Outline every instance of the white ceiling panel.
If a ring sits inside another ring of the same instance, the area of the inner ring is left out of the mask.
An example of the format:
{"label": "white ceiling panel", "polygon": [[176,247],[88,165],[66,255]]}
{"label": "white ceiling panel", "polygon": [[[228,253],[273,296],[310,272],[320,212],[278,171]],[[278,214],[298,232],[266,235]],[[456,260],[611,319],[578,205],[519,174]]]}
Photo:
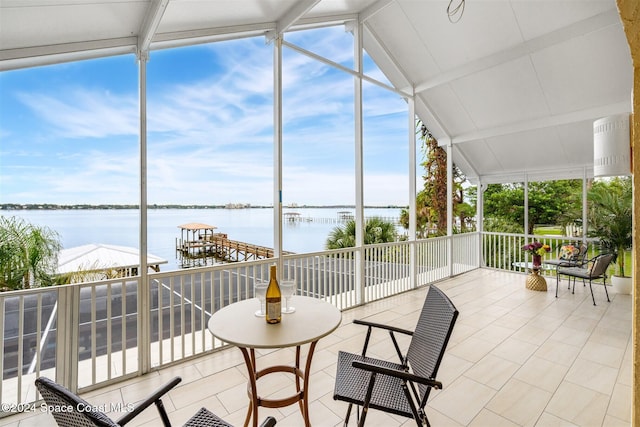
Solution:
{"label": "white ceiling panel", "polygon": [[501,126],[510,123],[528,120],[548,115],[549,109],[546,103],[545,97],[529,57],[524,57],[466,77],[450,83],[465,109],[470,115],[476,127],[481,129]]}
{"label": "white ceiling panel", "polygon": [[98,2],[59,2],[55,1],[41,2],[26,2],[2,2],[0,12],[0,48],[5,49],[12,49],[28,47],[109,39],[132,36],[138,33],[140,22],[144,17],[149,4],[147,1],[125,2],[102,1]]}
{"label": "white ceiling panel", "polygon": [[516,17],[523,36],[525,40],[530,40],[562,29],[576,23],[593,17],[602,13],[608,12],[612,10],[612,4],[608,1],[581,0],[579,5],[574,1],[554,1],[544,0],[540,1],[520,0],[511,0],[510,5]]}
{"label": "white ceiling panel", "polygon": [[452,24],[449,20],[446,13],[446,1],[409,1],[398,1],[407,17],[418,34],[420,41],[426,45],[441,70],[446,71],[521,43],[522,39],[515,17],[507,2],[495,1],[482,2],[472,1],[467,2],[463,17],[458,23]]}
{"label": "white ceiling panel", "polygon": [[477,129],[468,111],[455,93],[449,85],[442,85],[421,93],[418,96],[425,101],[423,102],[428,106],[436,113],[438,118],[445,129],[446,134],[441,134],[435,129],[431,131],[438,139],[470,132],[477,130]]}
{"label": "white ceiling panel", "polygon": [[[383,9],[383,13],[378,13],[365,22],[367,26],[377,39],[384,41],[386,53],[398,63],[402,65],[404,70],[416,81],[425,80],[438,74],[440,70],[425,44],[420,41],[416,29],[411,25],[405,13],[397,3],[393,3]],[[416,43],[406,43],[406,40],[416,40]]]}
{"label": "white ceiling panel", "polygon": [[158,29],[158,33],[198,30],[209,28],[239,26],[262,22],[274,22],[283,15],[286,10],[295,4],[295,0],[217,0],[213,1],[207,0],[171,0],[169,4]]}
{"label": "white ceiling panel", "polygon": [[627,41],[620,26],[610,26],[604,29],[555,45],[531,55],[540,82],[545,92],[552,113],[562,113],[602,105],[611,104],[627,100],[631,102],[630,88],[632,83],[633,75],[630,54],[622,49],[611,49],[611,46],[619,46]]}
{"label": "white ceiling panel", "polygon": [[365,49],[397,90],[417,93],[416,111],[441,143],[454,143],[454,160],[470,176],[479,175],[485,183],[522,177],[525,170],[532,177],[579,177],[592,171],[592,121],[604,115],[629,112],[633,70],[629,50],[614,0],[468,0],[460,21],[452,24],[446,16],[447,0],[0,0],[0,71],[131,52],[140,47],[155,49],[234,37],[265,34],[267,30],[294,28],[360,20],[367,26],[364,36]]}

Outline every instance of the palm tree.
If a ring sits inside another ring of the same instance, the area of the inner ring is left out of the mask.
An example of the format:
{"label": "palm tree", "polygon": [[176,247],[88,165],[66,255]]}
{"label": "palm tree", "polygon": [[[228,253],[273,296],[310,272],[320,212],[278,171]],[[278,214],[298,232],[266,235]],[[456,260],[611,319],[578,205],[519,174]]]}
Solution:
{"label": "palm tree", "polygon": [[630,178],[616,178],[608,182],[595,182],[588,195],[590,204],[589,217],[589,235],[600,238],[601,247],[617,254],[616,262],[618,269],[617,276],[625,277],[625,251],[631,247],[633,242],[632,233],[632,183]]}
{"label": "palm tree", "polygon": [[25,289],[45,284],[50,284],[52,275],[55,271],[57,264],[57,256],[61,246],[57,232],[46,227],[42,227],[31,224],[20,218],[14,217],[8,218],[0,216],[0,289]]}
{"label": "palm tree", "polygon": [[[396,241],[397,234],[394,223],[378,217],[368,218],[365,224],[364,235],[364,244],[371,244],[392,242]],[[326,242],[325,249],[341,249],[355,246],[356,225],[355,220],[349,220],[342,226],[335,227],[331,232]]]}

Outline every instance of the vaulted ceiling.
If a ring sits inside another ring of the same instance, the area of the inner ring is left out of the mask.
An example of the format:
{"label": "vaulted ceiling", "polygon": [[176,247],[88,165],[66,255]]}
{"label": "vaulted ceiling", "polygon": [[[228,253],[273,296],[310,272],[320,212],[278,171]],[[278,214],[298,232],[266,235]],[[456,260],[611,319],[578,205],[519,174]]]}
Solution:
{"label": "vaulted ceiling", "polygon": [[447,15],[447,0],[0,0],[0,70],[142,51],[236,37],[283,32],[291,28],[358,21],[364,23],[364,47],[395,87],[415,96],[417,113],[441,144],[452,144],[455,163],[473,180],[504,182],[522,180],[526,172],[529,180],[591,176],[593,172],[593,120],[606,116],[630,112],[633,71],[629,50],[614,0],[467,0],[458,22],[453,24]]}

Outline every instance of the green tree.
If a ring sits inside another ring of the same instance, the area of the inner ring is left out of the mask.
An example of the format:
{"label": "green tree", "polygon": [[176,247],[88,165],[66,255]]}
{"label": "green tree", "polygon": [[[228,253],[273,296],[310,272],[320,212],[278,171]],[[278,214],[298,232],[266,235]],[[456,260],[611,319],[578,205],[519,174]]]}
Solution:
{"label": "green tree", "polygon": [[37,286],[48,285],[52,283],[52,276],[55,272],[57,265],[57,256],[61,247],[58,234],[47,227],[42,227],[31,224],[20,218],[14,217],[0,217],[0,289],[25,289]]}
{"label": "green tree", "polygon": [[[416,199],[416,233],[418,238],[426,238],[434,229],[437,235],[446,234],[447,226],[447,154],[430,132],[424,123],[418,120],[417,125],[419,137],[422,142],[421,146],[423,158],[421,165],[426,170],[423,176],[424,184],[423,189],[418,192]],[[454,164],[453,169],[453,215],[459,218],[461,225],[461,231],[465,231],[470,218],[475,217],[475,208],[465,202],[465,191],[463,185],[466,178]],[[400,223],[405,229],[409,229],[409,213],[408,209],[402,209],[400,217]]]}
{"label": "green tree", "polygon": [[[535,224],[551,224],[564,225],[581,219],[581,204],[582,184],[580,180],[561,180],[557,181],[530,182],[528,194],[529,215],[528,216],[527,233],[532,235]],[[500,218],[510,223],[519,224],[524,224],[524,183],[515,183],[511,184],[490,184],[484,194],[485,218]]]}
{"label": "green tree", "polygon": [[[364,244],[372,244],[392,242],[396,241],[397,235],[394,223],[377,217],[367,219],[365,224],[364,235]],[[326,249],[339,249],[351,247],[355,247],[356,224],[354,220],[349,220],[342,226],[335,227],[330,233],[325,244]]]}
{"label": "green tree", "polygon": [[589,206],[589,235],[600,238],[601,247],[617,254],[616,263],[618,270],[617,275],[625,277],[625,253],[632,245],[632,183],[630,178],[615,178],[610,181],[598,181],[594,183],[588,194]]}

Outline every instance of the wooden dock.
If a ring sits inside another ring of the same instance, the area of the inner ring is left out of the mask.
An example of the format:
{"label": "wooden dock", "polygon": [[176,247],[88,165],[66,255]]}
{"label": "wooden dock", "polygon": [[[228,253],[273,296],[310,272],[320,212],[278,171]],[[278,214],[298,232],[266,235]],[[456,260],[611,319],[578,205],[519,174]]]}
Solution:
{"label": "wooden dock", "polygon": [[[215,227],[208,226],[208,228],[200,227],[196,233],[194,228],[183,228],[188,231],[186,240],[183,233],[183,238],[176,240],[176,250],[180,261],[183,268],[193,267],[216,264],[222,262],[233,262],[254,260],[270,258],[274,258],[274,250],[271,248],[244,242],[228,239],[227,234],[223,233],[213,233],[212,231]],[[204,230],[208,232],[201,232]]]}
{"label": "wooden dock", "polygon": [[181,242],[177,249],[182,261],[183,266],[207,265],[207,262],[193,262],[196,260],[201,260],[204,258],[215,258],[215,260],[226,262],[232,262],[254,260],[274,257],[274,249],[239,241],[228,239],[225,234],[220,233],[209,236],[202,240]]}

